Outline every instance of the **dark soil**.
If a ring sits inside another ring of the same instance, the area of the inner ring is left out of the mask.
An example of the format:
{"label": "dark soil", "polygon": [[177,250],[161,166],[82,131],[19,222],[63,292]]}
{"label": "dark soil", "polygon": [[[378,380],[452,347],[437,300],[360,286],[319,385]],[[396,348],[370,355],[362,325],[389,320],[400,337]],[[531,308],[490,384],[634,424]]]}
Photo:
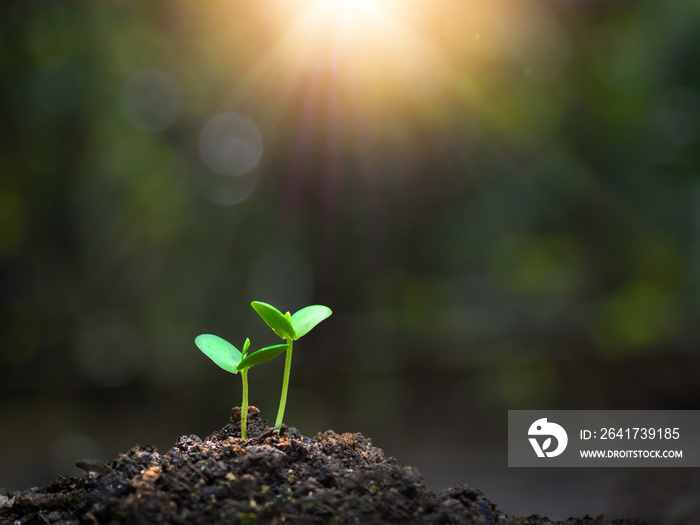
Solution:
{"label": "dark soil", "polygon": [[[162,456],[154,446],[137,446],[107,464],[82,459],[75,464],[85,471],[84,477],[62,477],[45,488],[12,493],[0,492],[0,524],[101,524],[120,523],[139,524],[162,523],[182,524],[265,523],[381,524],[404,523],[439,524],[549,524],[554,522],[538,516],[514,517],[503,514],[474,487],[463,485],[435,494],[426,487],[417,469],[399,465],[359,433],[338,435],[331,430],[308,439],[285,425],[277,435],[258,414],[258,410],[251,406],[247,441],[240,439],[239,409],[234,409],[230,424],[203,440],[194,435],[180,437],[173,448]],[[568,519],[565,524],[642,523],[638,521],[612,520],[587,517]]]}

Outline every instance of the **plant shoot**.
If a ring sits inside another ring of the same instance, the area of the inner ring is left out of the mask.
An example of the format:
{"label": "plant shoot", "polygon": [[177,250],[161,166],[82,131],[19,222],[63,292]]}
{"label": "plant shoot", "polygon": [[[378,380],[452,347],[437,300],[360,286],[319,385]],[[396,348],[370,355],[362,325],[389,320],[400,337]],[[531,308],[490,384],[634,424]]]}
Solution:
{"label": "plant shoot", "polygon": [[284,315],[276,308],[266,303],[255,301],[250,304],[277,336],[286,341],[286,345],[278,345],[286,348],[285,364],[280,402],[275,425],[279,429],[283,421],[286,404],[291,368],[293,342],[305,335],[319,323],[329,317],[332,313],[330,308],[320,305],[313,305],[303,308],[292,315],[287,311]]}
{"label": "plant shoot", "polygon": [[241,424],[241,438],[247,439],[248,388],[247,372],[253,366],[270,360],[283,352],[287,349],[287,345],[283,344],[267,347],[248,354],[250,340],[246,339],[241,352],[230,343],[218,336],[209,334],[202,334],[195,339],[195,343],[200,350],[225,371],[235,374],[241,371],[242,385]]}

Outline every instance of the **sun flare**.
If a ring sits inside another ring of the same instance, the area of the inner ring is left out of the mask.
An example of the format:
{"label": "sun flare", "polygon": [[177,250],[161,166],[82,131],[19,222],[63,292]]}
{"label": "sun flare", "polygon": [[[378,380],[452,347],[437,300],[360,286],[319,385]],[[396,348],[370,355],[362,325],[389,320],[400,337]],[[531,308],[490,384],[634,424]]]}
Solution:
{"label": "sun flare", "polygon": [[309,38],[315,38],[315,45],[322,46],[345,46],[349,43],[371,39],[378,28],[390,25],[391,14],[388,8],[392,0],[290,0],[294,3],[297,16],[295,38],[303,41]]}
{"label": "sun flare", "polygon": [[313,3],[321,7],[327,6],[331,9],[347,12],[365,11],[374,9],[381,5],[382,0],[312,0]]}
{"label": "sun flare", "polygon": [[386,86],[390,78],[409,78],[409,83],[415,84],[414,77],[420,76],[424,79],[434,76],[431,72],[442,63],[432,42],[425,38],[426,27],[409,2],[393,0],[287,0],[287,28],[278,42],[277,51],[285,68],[295,68],[319,70],[332,69],[341,75],[349,75],[364,85]]}
{"label": "sun flare", "polygon": [[389,0],[307,0],[298,2],[302,8],[315,17],[331,19],[333,23],[345,26],[355,26],[354,29],[361,30],[362,22],[367,22],[369,17],[380,15],[383,6],[389,3]]}

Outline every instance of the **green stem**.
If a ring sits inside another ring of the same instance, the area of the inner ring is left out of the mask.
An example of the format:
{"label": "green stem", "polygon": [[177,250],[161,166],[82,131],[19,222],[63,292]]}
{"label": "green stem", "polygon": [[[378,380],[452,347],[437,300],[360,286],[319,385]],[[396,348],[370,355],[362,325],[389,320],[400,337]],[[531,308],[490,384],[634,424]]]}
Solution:
{"label": "green stem", "polygon": [[[292,355],[293,339],[287,339],[287,346],[283,379],[282,390],[280,402],[277,416],[275,426],[278,427],[282,424],[285,411],[291,367]],[[279,432],[279,427],[277,432]]]}
{"label": "green stem", "polygon": [[248,403],[248,384],[247,377],[248,369],[246,369],[241,371],[242,382],[243,388],[242,400],[241,415],[241,436],[243,440],[247,439],[247,425]]}

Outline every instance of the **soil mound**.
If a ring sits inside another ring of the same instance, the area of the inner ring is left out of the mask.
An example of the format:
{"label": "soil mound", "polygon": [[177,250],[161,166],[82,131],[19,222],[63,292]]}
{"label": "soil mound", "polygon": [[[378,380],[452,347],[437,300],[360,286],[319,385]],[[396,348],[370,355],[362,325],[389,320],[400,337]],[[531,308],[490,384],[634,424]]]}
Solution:
{"label": "soil mound", "polygon": [[[278,434],[260,417],[257,409],[250,407],[247,441],[240,438],[240,409],[233,410],[230,424],[203,440],[194,435],[180,437],[173,448],[163,455],[153,446],[136,446],[107,464],[82,459],[75,464],[86,471],[83,477],[62,477],[45,488],[12,493],[0,493],[0,524],[104,524],[117,523],[140,524],[161,523],[184,524],[263,523],[322,524],[381,524],[404,523],[437,524],[549,524],[554,522],[538,516],[523,518],[508,516],[501,512],[474,487],[463,485],[435,494],[426,487],[417,469],[399,465],[360,434],[324,432],[311,439],[300,435],[295,429],[283,426]],[[642,522],[585,517],[566,520],[566,525],[611,523],[620,524]]]}

